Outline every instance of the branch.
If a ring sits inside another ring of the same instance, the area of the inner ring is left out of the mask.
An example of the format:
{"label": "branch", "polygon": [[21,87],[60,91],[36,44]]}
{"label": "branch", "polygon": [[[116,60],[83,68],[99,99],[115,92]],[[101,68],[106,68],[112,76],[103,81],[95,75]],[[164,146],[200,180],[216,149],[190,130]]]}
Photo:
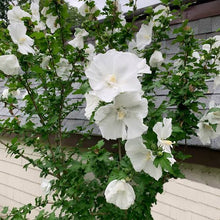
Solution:
{"label": "branch", "polygon": [[[31,163],[34,167],[38,167],[38,168],[42,169],[38,164],[34,162],[34,160],[26,156],[18,151],[18,152],[15,153],[20,157],[21,157]],[[0,143],[5,146],[8,150],[11,150],[9,146],[7,145],[9,144],[7,144],[0,139]],[[58,176],[54,175],[54,173],[50,172],[47,173],[57,178],[60,178]]]}
{"label": "branch", "polygon": [[35,101],[31,91],[31,89],[27,81],[26,82],[25,84],[20,76],[19,76],[18,80],[19,78],[19,80],[25,88],[27,90],[28,94],[30,97],[34,106],[38,116],[39,116],[41,124],[45,126],[45,120],[41,113],[40,112],[36,102]]}

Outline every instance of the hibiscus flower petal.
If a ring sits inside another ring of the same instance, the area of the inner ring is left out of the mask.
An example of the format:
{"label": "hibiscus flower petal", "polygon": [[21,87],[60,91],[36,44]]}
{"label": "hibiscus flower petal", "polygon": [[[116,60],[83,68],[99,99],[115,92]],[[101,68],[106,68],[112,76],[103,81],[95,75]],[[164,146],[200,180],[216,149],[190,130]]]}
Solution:
{"label": "hibiscus flower petal", "polygon": [[109,203],[111,203],[115,205],[121,209],[125,210],[129,208],[130,206],[134,204],[135,198],[135,193],[131,185],[125,182],[125,180],[114,180],[110,182],[106,188],[105,192],[104,193],[106,200]]}
{"label": "hibiscus flower petal", "polygon": [[95,116],[94,118],[99,127],[100,130],[103,137],[108,140],[111,139],[124,138],[124,137],[126,133],[125,126],[123,122],[123,121],[117,119],[117,114],[116,110],[112,107],[112,104],[110,104],[99,108],[95,114]]}
{"label": "hibiscus flower petal", "polygon": [[147,126],[143,124],[143,119],[134,114],[130,114],[124,118],[124,123],[126,124],[127,128],[127,139],[131,139],[139,137],[146,131],[147,131],[148,127]]}
{"label": "hibiscus flower petal", "polygon": [[134,168],[137,172],[140,172],[145,168],[146,164],[146,158],[147,150],[143,143],[141,138],[136,138],[134,139],[128,140],[125,145],[125,148],[127,156],[129,157]]}
{"label": "hibiscus flower petal", "polygon": [[157,167],[152,163],[154,162],[149,160],[146,167],[145,166],[144,172],[151,176],[152,177],[156,180],[160,180],[159,179],[162,175],[162,169],[160,165]]}

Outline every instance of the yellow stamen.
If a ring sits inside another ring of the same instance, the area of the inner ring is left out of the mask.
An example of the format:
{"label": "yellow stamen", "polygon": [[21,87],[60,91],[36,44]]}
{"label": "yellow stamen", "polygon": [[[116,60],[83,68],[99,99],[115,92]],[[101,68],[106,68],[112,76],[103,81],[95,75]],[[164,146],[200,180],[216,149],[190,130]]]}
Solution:
{"label": "yellow stamen", "polygon": [[150,40],[150,36],[149,35],[145,35],[145,39],[148,40]]}
{"label": "yellow stamen", "polygon": [[127,113],[123,110],[121,109],[119,109],[117,113],[119,113],[117,115],[117,119],[120,120],[124,119],[124,118],[126,114]]}
{"label": "yellow stamen", "polygon": [[113,75],[110,75],[108,82],[109,80],[109,83],[116,83],[116,78],[115,74],[111,74]]}
{"label": "yellow stamen", "polygon": [[203,125],[205,129],[209,130],[213,130],[213,129],[210,125],[206,124]]}
{"label": "yellow stamen", "polygon": [[172,141],[168,140],[162,140],[162,143],[165,145],[171,146],[173,143]]}
{"label": "yellow stamen", "polygon": [[152,160],[152,156],[150,151],[148,151],[146,155],[146,157],[147,161]]}
{"label": "yellow stamen", "polygon": [[24,43],[26,39],[27,38],[20,38],[19,41],[19,43]]}

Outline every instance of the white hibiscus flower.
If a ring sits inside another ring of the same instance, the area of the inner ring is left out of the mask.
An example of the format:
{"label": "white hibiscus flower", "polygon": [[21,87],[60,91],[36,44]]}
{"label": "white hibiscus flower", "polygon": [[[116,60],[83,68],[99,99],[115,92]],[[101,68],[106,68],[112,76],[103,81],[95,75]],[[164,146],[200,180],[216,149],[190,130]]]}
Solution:
{"label": "white hibiscus flower", "polygon": [[220,125],[220,111],[220,106],[216,106],[216,108],[219,108],[219,110],[217,111],[215,111],[207,113],[206,117],[211,124],[216,124]]}
{"label": "white hibiscus flower", "polygon": [[21,70],[17,57],[14,55],[4,55],[0,56],[0,70],[6,74],[7,75],[18,75],[20,70]]}
{"label": "white hibiscus flower", "polygon": [[127,181],[124,180],[114,180],[110,182],[106,188],[104,194],[107,202],[115,205],[121,209],[124,210],[128,209],[130,206],[134,204],[135,198],[135,193],[131,185],[125,182]]}
{"label": "white hibiscus flower", "polygon": [[4,89],[2,93],[2,98],[7,99],[9,95],[10,95],[17,98],[20,96],[20,89],[15,90],[13,91],[9,91],[8,87],[7,89]]}
{"label": "white hibiscus flower", "polygon": [[213,139],[217,137],[218,136],[217,134],[209,123],[209,122],[204,121],[200,121],[197,126],[198,126],[197,134],[199,138],[202,143],[202,144],[206,145],[204,144],[209,144],[211,143],[211,139]]}
{"label": "white hibiscus flower", "polygon": [[193,51],[192,56],[193,57],[197,59],[197,62],[199,62],[200,58],[201,60],[199,52],[195,51]]}
{"label": "white hibiscus flower", "polygon": [[169,15],[169,8],[163,5],[158,5],[158,6],[153,9],[153,10],[155,14],[153,17],[153,20],[154,26],[158,27],[159,25],[160,27],[160,23],[158,19],[163,16],[164,17],[168,17]]}
{"label": "white hibiscus flower", "polygon": [[46,179],[42,179],[41,188],[44,194],[49,194],[50,193],[51,185],[50,180]]}
{"label": "white hibiscus flower", "polygon": [[68,60],[64,58],[60,58],[60,61],[56,64],[57,68],[56,66],[56,72],[59,77],[63,80],[65,81],[66,79],[67,81],[70,75],[70,71],[72,70],[72,64],[70,64]]}
{"label": "white hibiscus flower", "polygon": [[58,29],[60,28],[60,25],[56,23],[57,19],[57,16],[53,16],[52,14],[47,14],[46,24],[50,30],[51,32],[52,33],[53,33]]}
{"label": "white hibiscus flower", "polygon": [[42,61],[40,65],[42,69],[46,69],[49,68],[49,64],[51,59],[51,56],[43,56],[43,57]]}
{"label": "white hibiscus flower", "polygon": [[153,155],[151,150],[147,149],[143,143],[142,138],[139,137],[139,138],[132,139],[127,141],[125,145],[126,154],[130,159],[135,171],[139,172],[143,171],[148,174],[152,177],[157,180],[162,176],[162,170],[161,166],[156,167],[153,163],[155,156]]}
{"label": "white hibiscus flower", "polygon": [[3,99],[7,99],[9,95],[9,89],[4,89],[2,93],[2,97]]}
{"label": "white hibiscus flower", "polygon": [[47,12],[49,9],[49,7],[43,7],[42,11],[41,9],[41,13],[45,18],[47,16]]}
{"label": "white hibiscus flower", "polygon": [[145,47],[151,43],[152,39],[153,26],[153,22],[151,21],[148,25],[144,24],[142,24],[140,30],[137,32],[136,37],[136,44],[138,49],[141,50],[145,48]]}
{"label": "white hibiscus flower", "polygon": [[[203,144],[209,144],[211,143],[211,139],[213,139],[217,138],[220,134],[220,110],[216,109],[215,111],[212,111],[205,114],[200,120],[200,121],[197,126],[198,126],[197,134],[200,140]],[[212,100],[209,104],[210,111],[213,108],[220,108],[220,106],[215,104],[214,100],[213,102]],[[211,125],[211,124],[216,125],[215,131],[214,129]]]}
{"label": "white hibiscus flower", "polygon": [[158,141],[158,145],[160,148],[161,146],[164,151],[164,152],[171,153],[171,151],[170,147],[172,147],[173,142],[169,140],[166,139],[171,136],[172,130],[172,119],[170,118],[164,118],[163,120],[163,124],[162,122],[158,122],[154,125],[153,130],[157,135]]}
{"label": "white hibiscus flower", "polygon": [[41,31],[46,29],[46,25],[41,21],[39,21],[37,25],[34,26],[34,31],[37,32]]}
{"label": "white hibiscus flower", "polygon": [[164,61],[164,59],[162,53],[159,51],[155,50],[153,54],[152,54],[150,58],[149,63],[151,67],[157,67],[159,68]]}
{"label": "white hibiscus flower", "polygon": [[23,24],[22,18],[27,17],[31,17],[31,15],[23,10],[18,6],[14,6],[12,9],[7,12],[7,16],[9,21],[11,22],[9,23],[21,23]]}
{"label": "white hibiscus flower", "polygon": [[123,92],[140,91],[141,89],[141,85],[138,79],[140,73],[151,73],[149,66],[146,64],[146,60],[138,57],[134,54],[127,52],[121,52],[114,50],[110,50],[104,54],[99,54],[95,56],[85,72],[86,76],[88,77],[91,88],[92,88],[97,96],[102,100],[106,102],[110,102],[119,94]]}
{"label": "white hibiscus flower", "polygon": [[216,41],[215,42],[212,46],[214,48],[219,48],[220,46],[220,35],[217,35],[212,38]]}
{"label": "white hibiscus flower", "polygon": [[210,44],[204,44],[203,46],[202,44],[202,49],[206,51],[208,53],[209,53],[211,48]]}
{"label": "white hibiscus flower", "polygon": [[60,28],[60,26],[57,22],[57,18],[58,18],[57,16],[53,16],[50,12],[49,15],[47,12],[49,8],[48,7],[44,7],[41,12],[43,16],[44,15],[46,18],[46,24],[49,29],[50,29],[51,33],[54,33],[56,30]]}
{"label": "white hibiscus flower", "polygon": [[114,101],[113,104],[109,104],[105,106],[100,107],[96,112],[94,117],[96,123],[99,127],[103,137],[107,139],[113,139],[122,138],[122,140],[135,138],[140,136],[149,128],[143,124],[143,118],[145,118],[148,112],[148,103],[146,99],[142,98],[139,92],[131,92],[129,93],[123,93],[117,96]]}
{"label": "white hibiscus flower", "polygon": [[85,3],[80,7],[79,8],[79,13],[83,16],[85,16],[89,13],[93,14],[94,12],[98,10],[99,9],[95,6],[92,8],[91,8]]}
{"label": "white hibiscus flower", "polygon": [[39,0],[33,0],[30,7],[32,16],[31,15],[31,19],[33,22],[37,21],[37,23],[34,27],[34,31],[38,32],[42,30],[45,30],[46,28],[45,24],[41,21],[40,20],[39,4]]}
{"label": "white hibiscus flower", "polygon": [[68,42],[68,44],[76,48],[83,49],[84,47],[84,37],[87,36],[88,36],[88,32],[83,29],[77,28],[76,27],[76,31],[74,35],[75,37],[74,39]]}
{"label": "white hibiscus flower", "polygon": [[31,9],[31,14],[32,14],[31,18],[33,22],[35,21],[39,21],[40,20],[39,5],[39,0],[34,0],[31,2],[30,11]]}
{"label": "white hibiscus flower", "polygon": [[9,33],[11,37],[13,42],[18,45],[18,51],[23,54],[28,55],[26,54],[30,53],[34,54],[35,52],[33,48],[30,46],[33,46],[34,42],[34,40],[27,35],[26,34],[27,29],[26,28],[22,23],[13,23],[8,26]]}

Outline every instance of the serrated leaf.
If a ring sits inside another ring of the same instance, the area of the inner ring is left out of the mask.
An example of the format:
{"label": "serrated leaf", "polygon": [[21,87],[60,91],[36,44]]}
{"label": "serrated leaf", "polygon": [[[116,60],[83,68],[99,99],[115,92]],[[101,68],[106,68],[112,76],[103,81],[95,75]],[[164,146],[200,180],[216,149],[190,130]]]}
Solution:
{"label": "serrated leaf", "polygon": [[108,183],[116,179],[118,180],[123,179],[124,179],[128,176],[123,172],[124,171],[118,170],[116,167],[111,173],[108,180]]}
{"label": "serrated leaf", "polygon": [[166,158],[170,158],[172,156],[168,153],[164,153],[162,157],[158,157],[154,160],[154,164],[157,168],[159,164],[164,170],[165,170],[172,174],[173,174],[172,165],[171,167],[170,161]]}

